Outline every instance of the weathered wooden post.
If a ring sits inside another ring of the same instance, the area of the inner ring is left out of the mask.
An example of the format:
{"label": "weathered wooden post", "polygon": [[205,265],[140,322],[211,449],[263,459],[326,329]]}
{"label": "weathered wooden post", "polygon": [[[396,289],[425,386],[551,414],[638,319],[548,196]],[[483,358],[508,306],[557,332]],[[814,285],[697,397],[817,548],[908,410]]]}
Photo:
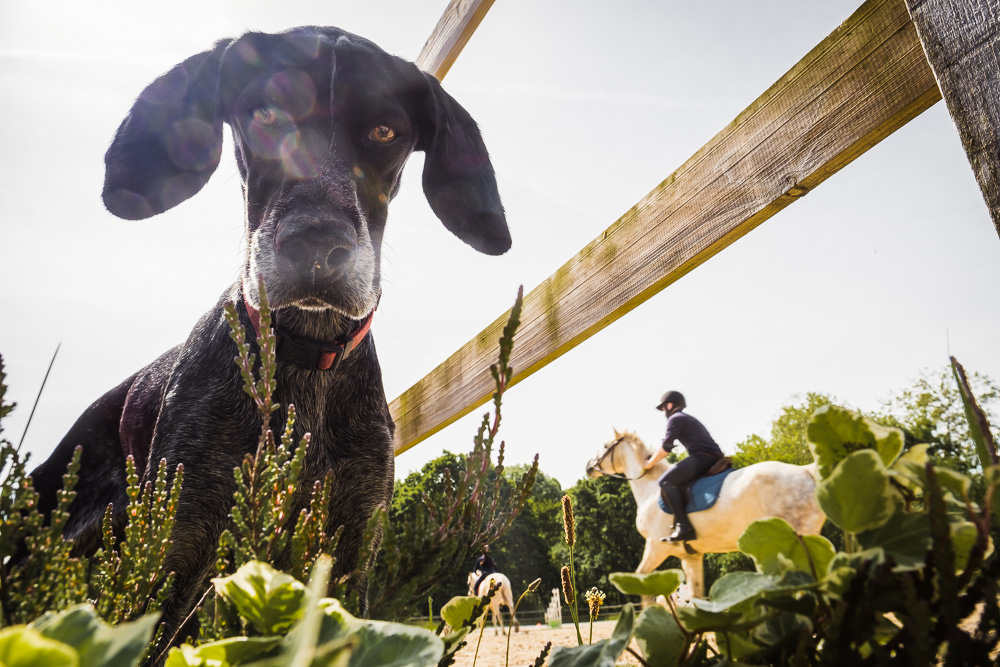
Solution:
{"label": "weathered wooden post", "polygon": [[1000,235],[1000,3],[996,0],[906,0],[907,7],[950,114],[957,127],[963,145],[997,230]]}

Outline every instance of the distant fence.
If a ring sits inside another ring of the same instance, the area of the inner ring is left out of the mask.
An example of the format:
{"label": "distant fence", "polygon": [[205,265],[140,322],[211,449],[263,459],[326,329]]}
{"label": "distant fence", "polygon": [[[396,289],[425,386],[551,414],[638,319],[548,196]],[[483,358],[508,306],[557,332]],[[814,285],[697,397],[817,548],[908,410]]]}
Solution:
{"label": "distant fence", "polygon": [[[539,624],[546,625],[545,609],[524,610],[518,609],[517,615],[519,622],[522,626],[527,626]],[[616,620],[625,605],[603,605],[595,621]],[[436,624],[442,620],[437,614],[432,619],[425,615],[408,618],[406,622],[413,625],[427,624],[429,620]],[[589,623],[589,608],[585,605],[578,608],[580,623],[582,627]],[[569,607],[565,603],[562,607],[562,624],[572,624],[572,618]],[[509,618],[508,611],[504,606],[505,624]]]}

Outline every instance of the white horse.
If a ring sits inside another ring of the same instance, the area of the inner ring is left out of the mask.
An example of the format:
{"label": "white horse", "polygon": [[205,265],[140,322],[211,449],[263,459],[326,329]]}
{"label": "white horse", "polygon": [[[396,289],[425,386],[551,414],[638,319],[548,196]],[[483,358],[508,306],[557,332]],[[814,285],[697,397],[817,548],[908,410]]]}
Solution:
{"label": "white horse", "polygon": [[491,614],[491,622],[496,632],[498,618],[501,627],[499,631],[506,634],[501,606],[505,606],[509,609],[511,616],[511,625],[515,632],[519,632],[519,624],[514,613],[514,604],[511,586],[509,580],[503,573],[492,573],[487,575],[479,586],[478,591],[473,589],[479,576],[476,572],[470,572],[467,582],[469,590],[468,595],[484,596],[489,590],[490,585],[495,582],[499,583],[500,587],[490,600],[489,610]]}
{"label": "white horse", "polygon": [[[703,564],[703,554],[738,551],[738,539],[747,526],[755,520],[771,517],[782,517],[800,534],[818,534],[826,519],[815,499],[817,473],[815,464],[800,466],[774,461],[766,461],[735,470],[723,482],[717,502],[709,509],[691,513],[689,518],[697,533],[697,539],[682,544],[662,541],[672,530],[673,516],[663,511],[658,504],[660,493],[658,480],[672,465],[663,460],[647,471],[642,467],[651,453],[637,435],[615,431],[615,439],[605,444],[597,456],[587,463],[587,472],[590,477],[613,476],[628,479],[637,504],[636,527],[646,541],[643,557],[635,573],[642,574],[652,572],[670,555],[680,559],[692,596],[705,598]],[[643,604],[647,605],[653,600],[643,597]]]}

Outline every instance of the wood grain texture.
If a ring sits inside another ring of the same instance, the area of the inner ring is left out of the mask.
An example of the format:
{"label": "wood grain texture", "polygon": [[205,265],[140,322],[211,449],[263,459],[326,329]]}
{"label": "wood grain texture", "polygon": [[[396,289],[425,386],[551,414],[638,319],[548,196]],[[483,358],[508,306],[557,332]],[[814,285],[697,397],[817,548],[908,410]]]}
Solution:
{"label": "wood grain texture", "polygon": [[[515,373],[512,386],[648,299],[793,202],[941,98],[903,0],[870,0],[670,176],[526,297],[511,363]],[[396,452],[407,449],[486,402],[494,389],[488,370],[496,355],[504,314],[390,405],[396,424]]]}
{"label": "wood grain texture", "polygon": [[433,75],[440,80],[445,76],[495,0],[451,0],[422,49],[415,62],[420,69]]}
{"label": "wood grain texture", "polygon": [[996,0],[905,0],[951,116],[956,125],[963,145],[997,230],[1000,235],[1000,8]]}

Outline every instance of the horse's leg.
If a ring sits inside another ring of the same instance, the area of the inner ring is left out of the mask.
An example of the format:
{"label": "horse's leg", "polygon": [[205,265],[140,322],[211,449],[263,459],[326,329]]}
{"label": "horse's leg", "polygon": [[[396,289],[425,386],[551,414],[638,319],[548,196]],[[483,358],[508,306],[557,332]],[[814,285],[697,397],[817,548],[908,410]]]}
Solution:
{"label": "horse's leg", "polygon": [[680,557],[682,565],[692,597],[706,598],[704,587],[703,554],[696,554],[694,555],[685,555]]}
{"label": "horse's leg", "polygon": [[511,615],[510,628],[512,628],[514,632],[519,632],[519,624],[514,613],[514,604],[513,597],[511,591],[508,591],[506,598],[505,603]]}
{"label": "horse's leg", "polygon": [[[664,543],[660,541],[658,536],[654,536],[646,540],[643,556],[636,570],[636,574],[646,574],[653,571],[667,558],[669,547]],[[641,604],[643,608],[648,607],[653,604],[654,600],[652,596],[641,596]]]}
{"label": "horse's leg", "polygon": [[[498,602],[495,597],[491,602],[490,608],[491,616],[491,621],[495,635],[503,633],[503,619]],[[497,625],[498,617],[499,619],[499,629]]]}

